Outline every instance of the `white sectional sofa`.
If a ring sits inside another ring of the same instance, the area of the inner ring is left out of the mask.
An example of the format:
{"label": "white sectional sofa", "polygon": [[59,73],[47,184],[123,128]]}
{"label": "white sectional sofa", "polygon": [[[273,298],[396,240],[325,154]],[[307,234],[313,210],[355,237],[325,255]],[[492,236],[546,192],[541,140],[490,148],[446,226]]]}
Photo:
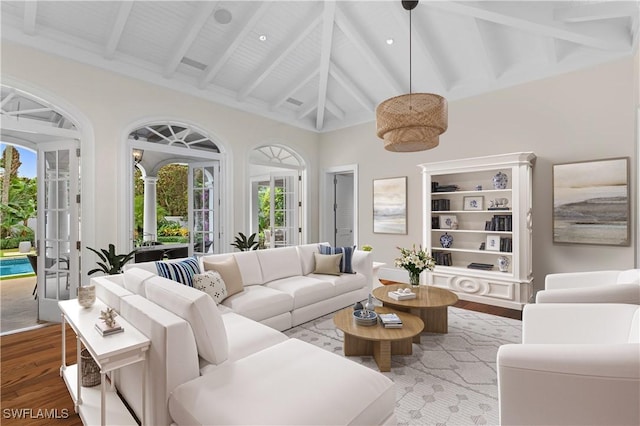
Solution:
{"label": "white sectional sofa", "polygon": [[619,303],[640,305],[640,269],[630,269],[628,270],[607,270],[580,272],[573,272],[549,274],[545,277],[545,289],[538,292],[536,296],[536,303]]}
{"label": "white sectional sofa", "polygon": [[[152,425],[216,425],[302,425],[306,424],[327,425],[395,425],[395,384],[382,374],[307,343],[290,338],[274,328],[289,328],[298,321],[338,309],[367,294],[371,279],[371,260],[366,254],[354,262],[365,269],[353,274],[331,277],[289,274],[295,269],[290,265],[291,249],[273,249],[264,252],[282,253],[283,258],[257,253],[254,259],[244,253],[236,253],[246,289],[217,306],[211,297],[203,292],[156,275],[148,266],[127,268],[123,274],[93,278],[97,296],[152,340],[146,365],[146,420]],[[140,387],[142,364],[121,368],[114,376],[116,386],[139,418],[142,411]],[[289,298],[288,311],[278,312],[259,308],[273,299],[260,299],[259,295],[272,296],[276,291]],[[350,286],[348,278],[364,283],[364,288],[349,290],[334,288],[343,285]],[[297,252],[313,252],[313,246],[294,248]],[[305,270],[303,260],[311,257],[299,256],[299,271]],[[208,259],[214,261],[231,255],[216,255]],[[255,260],[265,263],[265,268],[257,269]],[[238,312],[244,312],[259,318],[259,322]],[[315,294],[324,294],[326,299],[315,298]],[[288,276],[281,276],[286,268]],[[281,259],[287,259],[285,267]]]}
{"label": "white sectional sofa", "polygon": [[[236,260],[242,279],[243,291],[229,297],[223,301],[222,305],[241,315],[282,331],[293,327],[367,298],[372,289],[373,264],[370,252],[357,250],[353,252],[352,264],[353,274],[329,275],[314,273],[315,265],[314,255],[319,252],[319,244],[307,244],[300,246],[210,255],[199,258],[201,270],[210,269],[206,266],[225,261],[232,257]],[[124,269],[141,268],[153,273],[157,273],[155,262],[127,264]],[[176,259],[169,262],[177,262],[182,259]]]}

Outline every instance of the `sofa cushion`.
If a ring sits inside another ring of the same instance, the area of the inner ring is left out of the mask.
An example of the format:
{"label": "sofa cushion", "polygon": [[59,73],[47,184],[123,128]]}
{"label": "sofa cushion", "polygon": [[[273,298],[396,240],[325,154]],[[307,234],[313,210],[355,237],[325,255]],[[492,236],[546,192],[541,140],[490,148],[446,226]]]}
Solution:
{"label": "sofa cushion", "polygon": [[285,247],[273,249],[256,251],[260,264],[264,282],[267,283],[274,280],[298,275],[302,275],[302,270],[298,253],[295,247]]}
{"label": "sofa cushion", "polygon": [[132,293],[141,295],[145,296],[144,290],[145,286],[144,284],[146,280],[152,277],[157,276],[157,274],[148,271],[148,270],[140,268],[132,267],[133,268],[126,269],[123,273],[123,283],[125,288]]}
{"label": "sofa cushion", "polygon": [[171,262],[157,261],[156,266],[158,271],[158,275],[191,287],[193,287],[193,275],[201,272],[200,271],[198,261],[194,257],[190,257],[178,262]]}
{"label": "sofa cushion", "polygon": [[349,274],[353,273],[352,263],[353,253],[355,249],[355,246],[336,247],[320,244],[319,247],[319,252],[322,254],[335,254],[342,253],[343,255],[340,264],[340,272]]}
{"label": "sofa cushion", "polygon": [[629,270],[621,271],[617,278],[617,284],[640,284],[640,269],[631,269]]}
{"label": "sofa cushion", "polygon": [[315,268],[313,273],[318,274],[340,275],[340,265],[342,258],[342,253],[333,255],[329,254],[324,254],[314,253],[315,264]]}
{"label": "sofa cushion", "polygon": [[193,278],[194,289],[195,288],[206,293],[218,304],[222,302],[228,295],[224,281],[217,271],[206,271],[202,274],[195,274]]}
{"label": "sofa cushion", "polygon": [[146,281],[146,294],[148,299],[189,322],[195,337],[199,355],[208,361],[215,364],[221,363],[227,359],[228,351],[227,337],[221,315],[211,297],[205,293],[188,286],[179,285],[175,282],[165,278],[158,276]]}
{"label": "sofa cushion", "polygon": [[[289,294],[293,299],[293,310],[305,306],[324,301],[334,296],[335,292],[332,284],[326,280],[321,279],[319,274],[317,277],[303,276],[296,276],[279,279],[266,284],[264,286]],[[324,277],[330,277],[325,275]]]}
{"label": "sofa cushion", "polygon": [[334,294],[335,296],[357,290],[367,286],[367,280],[364,274],[357,273],[355,274],[345,274],[338,276],[315,274],[310,274],[308,277],[322,280],[331,283],[334,289]]}
{"label": "sofa cushion", "polygon": [[91,278],[90,284],[95,286],[95,293],[97,298],[102,301],[108,306],[114,309],[119,313],[121,312],[121,299],[124,297],[133,295],[133,293],[114,281],[118,277],[110,275],[111,276],[107,276]]}
{"label": "sofa cushion", "polygon": [[303,275],[307,275],[313,272],[315,268],[315,261],[314,254],[319,252],[318,244],[314,243],[315,244],[308,244],[296,246],[300,260]]}
{"label": "sofa cushion", "polygon": [[256,321],[260,321],[291,311],[294,305],[292,296],[283,292],[263,286],[250,286],[245,288],[243,292],[227,297],[220,305],[231,308],[234,312]]}
{"label": "sofa cushion", "polygon": [[224,281],[228,295],[227,297],[243,291],[243,283],[239,267],[234,256],[231,256],[222,261],[214,262],[203,260],[203,263],[205,271],[211,270],[219,273]]}
{"label": "sofa cushion", "polygon": [[396,396],[394,383],[381,373],[322,349],[296,339],[290,339],[231,363],[220,365],[210,372],[175,389],[169,400],[169,410],[176,424],[225,425],[382,425],[387,419],[393,416]]}
{"label": "sofa cushion", "polygon": [[233,253],[242,277],[242,283],[244,286],[255,285],[259,285],[263,284],[263,278],[260,264],[257,256],[256,251],[247,251],[243,252]]}

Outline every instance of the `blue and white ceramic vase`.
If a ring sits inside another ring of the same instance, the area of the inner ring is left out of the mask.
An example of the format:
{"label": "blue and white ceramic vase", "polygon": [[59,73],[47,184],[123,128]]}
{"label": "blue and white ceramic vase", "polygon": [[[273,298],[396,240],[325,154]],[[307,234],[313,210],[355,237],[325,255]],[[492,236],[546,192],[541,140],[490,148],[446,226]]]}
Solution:
{"label": "blue and white ceramic vase", "polygon": [[493,178],[493,185],[494,189],[505,189],[507,188],[508,180],[508,176],[502,172],[498,172]]}
{"label": "blue and white ceramic vase", "polygon": [[444,233],[440,238],[440,243],[443,248],[450,248],[453,242],[453,237],[447,233]]}

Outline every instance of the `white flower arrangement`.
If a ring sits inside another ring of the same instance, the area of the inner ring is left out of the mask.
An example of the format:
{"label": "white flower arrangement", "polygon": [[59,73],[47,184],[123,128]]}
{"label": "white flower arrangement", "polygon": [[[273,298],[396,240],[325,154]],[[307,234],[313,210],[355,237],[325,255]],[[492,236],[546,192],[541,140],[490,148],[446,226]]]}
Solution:
{"label": "white flower arrangement", "polygon": [[395,259],[395,266],[406,269],[411,274],[419,274],[426,269],[433,271],[435,264],[435,259],[426,251],[420,246],[417,250],[415,244],[411,249],[396,247],[400,250],[401,256]]}

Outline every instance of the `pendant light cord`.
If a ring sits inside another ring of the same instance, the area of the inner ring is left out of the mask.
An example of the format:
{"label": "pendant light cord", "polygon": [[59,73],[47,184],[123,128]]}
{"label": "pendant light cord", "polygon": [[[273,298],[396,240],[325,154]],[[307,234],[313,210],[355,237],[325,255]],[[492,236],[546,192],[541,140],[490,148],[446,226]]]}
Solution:
{"label": "pendant light cord", "polygon": [[409,92],[411,95],[412,91],[412,12],[410,9],[409,14],[409,78],[410,76]]}

